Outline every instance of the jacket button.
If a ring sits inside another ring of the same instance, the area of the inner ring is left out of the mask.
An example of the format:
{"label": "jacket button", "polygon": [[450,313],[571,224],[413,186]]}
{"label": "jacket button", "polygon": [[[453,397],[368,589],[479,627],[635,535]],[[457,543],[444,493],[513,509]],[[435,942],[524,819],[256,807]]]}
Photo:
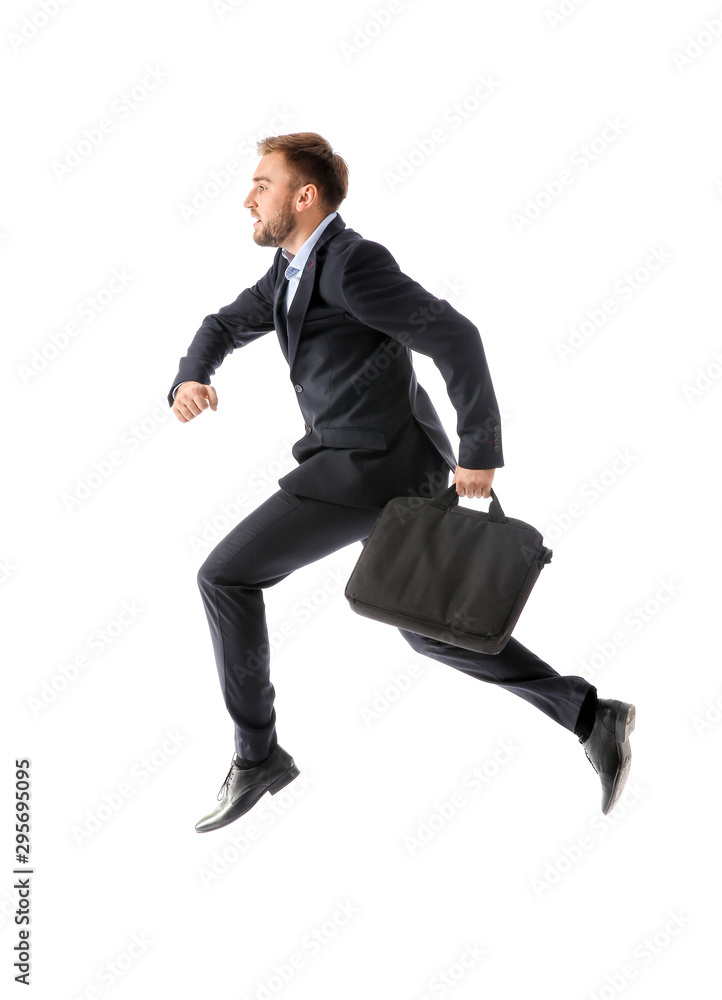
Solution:
{"label": "jacket button", "polygon": [[295,384],[294,387],[296,391],[300,393],[301,392],[303,391],[303,387],[299,384]]}
{"label": "jacket button", "polygon": [[500,451],[500,447],[499,445],[495,445],[493,449],[495,453]]}
{"label": "jacket button", "polygon": [[311,432],[311,428],[307,425],[305,425],[305,433],[308,434]]}
{"label": "jacket button", "polygon": [[495,427],[494,425],[494,431],[496,432],[500,431],[500,425],[496,425]]}

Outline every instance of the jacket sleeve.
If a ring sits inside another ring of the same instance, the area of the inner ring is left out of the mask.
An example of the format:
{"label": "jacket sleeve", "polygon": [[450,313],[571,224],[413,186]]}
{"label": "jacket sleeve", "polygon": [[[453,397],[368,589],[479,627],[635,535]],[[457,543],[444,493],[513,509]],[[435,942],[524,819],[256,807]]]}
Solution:
{"label": "jacket sleeve", "polygon": [[174,391],[181,382],[193,380],[209,385],[211,377],[229,353],[274,329],[273,300],[279,250],[269,271],[255,284],[241,292],[234,302],[205,317],[187,350],[186,355],[181,358],[178,371],[173,381],[168,397],[169,407],[173,405]]}
{"label": "jacket sleeve", "polygon": [[460,441],[458,465],[471,469],[489,469],[503,466],[500,415],[478,328],[443,299],[437,298],[401,271],[396,261],[385,247],[368,239],[355,244],[345,260],[341,277],[342,296],[350,313],[363,323],[386,334],[411,349],[431,358],[443,376],[450,399],[457,413],[457,433]]}

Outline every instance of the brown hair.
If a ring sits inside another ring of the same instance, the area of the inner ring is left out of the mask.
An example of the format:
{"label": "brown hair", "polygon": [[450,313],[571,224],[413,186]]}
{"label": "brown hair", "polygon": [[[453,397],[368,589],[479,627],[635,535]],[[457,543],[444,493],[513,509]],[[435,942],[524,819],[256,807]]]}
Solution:
{"label": "brown hair", "polygon": [[309,132],[297,132],[288,134],[264,138],[257,143],[258,152],[262,155],[273,152],[282,152],[288,170],[290,187],[294,190],[305,184],[314,184],[317,188],[321,204],[329,213],[337,210],[347,194],[348,186],[348,167],[345,161],[339,154],[335,153],[329,143],[319,133]]}

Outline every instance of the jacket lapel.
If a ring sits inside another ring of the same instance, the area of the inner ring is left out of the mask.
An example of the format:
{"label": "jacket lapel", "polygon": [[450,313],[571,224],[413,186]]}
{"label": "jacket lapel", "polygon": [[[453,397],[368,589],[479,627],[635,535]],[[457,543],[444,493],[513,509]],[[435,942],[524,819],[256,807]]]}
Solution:
{"label": "jacket lapel", "polygon": [[[280,269],[280,279],[274,299],[274,313],[281,322],[283,331],[287,349],[287,359],[291,368],[294,360],[304,320],[316,278],[316,273],[326,254],[324,246],[328,240],[345,228],[345,223],[338,213],[321,235],[308,258],[302,274],[287,316],[285,316],[285,297],[287,289],[287,282],[285,278],[285,265]],[[286,259],[280,256],[284,265]]]}
{"label": "jacket lapel", "polygon": [[288,263],[279,251],[280,264],[275,286],[273,307],[274,317],[274,324],[282,351],[288,361],[288,337],[285,310],[285,298],[287,290],[287,281],[285,277],[285,269]]}

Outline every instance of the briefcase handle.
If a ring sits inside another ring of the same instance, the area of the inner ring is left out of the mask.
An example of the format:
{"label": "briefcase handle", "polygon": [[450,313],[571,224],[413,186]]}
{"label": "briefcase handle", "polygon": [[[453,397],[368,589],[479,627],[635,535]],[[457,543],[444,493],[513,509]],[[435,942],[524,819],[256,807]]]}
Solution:
{"label": "briefcase handle", "polygon": [[[431,501],[431,504],[443,510],[450,510],[455,503],[458,503],[459,496],[456,489],[456,484],[452,482],[452,485],[435,499]],[[507,520],[503,510],[493,489],[491,489],[491,503],[488,512],[488,518],[492,521],[503,523]]]}

